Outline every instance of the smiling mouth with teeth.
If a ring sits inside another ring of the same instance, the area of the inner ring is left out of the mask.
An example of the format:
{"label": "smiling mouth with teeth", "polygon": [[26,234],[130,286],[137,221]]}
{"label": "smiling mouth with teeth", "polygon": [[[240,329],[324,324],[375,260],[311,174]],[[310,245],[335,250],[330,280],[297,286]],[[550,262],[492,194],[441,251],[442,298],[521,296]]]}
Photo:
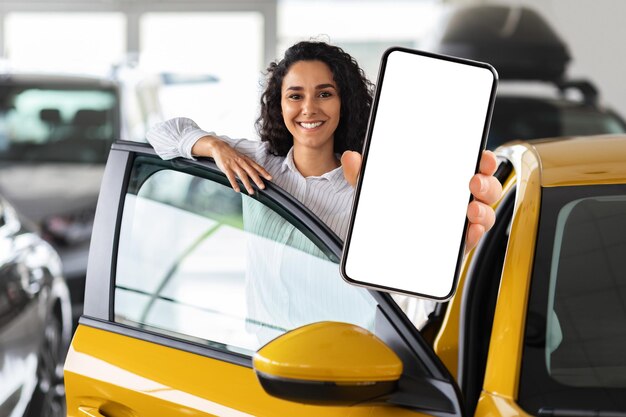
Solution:
{"label": "smiling mouth with teeth", "polygon": [[304,122],[300,122],[299,124],[306,129],[313,129],[322,125],[324,123],[321,121],[317,122],[309,122],[311,123]]}

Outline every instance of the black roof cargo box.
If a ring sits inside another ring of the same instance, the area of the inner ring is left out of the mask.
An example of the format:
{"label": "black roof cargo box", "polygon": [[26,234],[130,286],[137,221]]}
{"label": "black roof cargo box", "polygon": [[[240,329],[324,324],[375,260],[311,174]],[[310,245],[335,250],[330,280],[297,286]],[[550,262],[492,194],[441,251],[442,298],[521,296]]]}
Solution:
{"label": "black roof cargo box", "polygon": [[556,81],[564,77],[566,66],[570,59],[567,46],[541,16],[533,10],[525,7],[496,5],[480,5],[453,9],[443,16],[437,27],[437,31],[427,42],[424,48],[433,52],[488,62],[496,68],[500,79],[526,79]]}

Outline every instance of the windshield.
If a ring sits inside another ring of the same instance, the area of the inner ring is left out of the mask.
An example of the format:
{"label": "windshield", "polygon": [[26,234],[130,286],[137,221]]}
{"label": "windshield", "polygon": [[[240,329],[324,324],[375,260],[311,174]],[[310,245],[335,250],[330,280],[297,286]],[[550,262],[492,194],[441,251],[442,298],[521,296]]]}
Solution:
{"label": "windshield", "polygon": [[112,89],[90,89],[0,86],[0,161],[25,162],[58,162],[105,163],[111,142],[119,135],[117,115],[118,108],[116,92]]}
{"label": "windshield", "polygon": [[536,254],[526,321],[525,339],[520,386],[520,404],[528,413],[536,415],[543,409],[564,410],[581,415],[592,410],[597,415],[626,410],[626,262],[626,186],[622,184],[543,188]]}

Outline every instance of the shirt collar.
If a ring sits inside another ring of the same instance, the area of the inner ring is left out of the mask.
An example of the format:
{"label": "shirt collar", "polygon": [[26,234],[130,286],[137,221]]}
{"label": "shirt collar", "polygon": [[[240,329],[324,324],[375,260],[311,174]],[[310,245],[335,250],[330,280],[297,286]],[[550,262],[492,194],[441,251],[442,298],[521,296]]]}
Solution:
{"label": "shirt collar", "polygon": [[284,160],[281,166],[281,172],[284,172],[285,170],[289,170],[294,173],[300,175],[301,175],[297,169],[295,165],[295,163],[293,159],[293,146],[288,152],[284,159]]}
{"label": "shirt collar", "polygon": [[329,181],[336,192],[340,191],[347,187],[351,187],[346,180],[344,176],[343,167],[341,166],[329,172],[322,175],[321,178],[325,178]]}
{"label": "shirt collar", "polygon": [[[314,177],[312,178],[324,179],[330,182],[333,189],[337,192],[345,188],[350,186],[344,177],[343,173],[343,169],[341,166],[318,177]],[[281,174],[288,170],[297,175],[303,177],[301,173],[297,169],[293,157],[293,146],[288,152],[281,166]]]}

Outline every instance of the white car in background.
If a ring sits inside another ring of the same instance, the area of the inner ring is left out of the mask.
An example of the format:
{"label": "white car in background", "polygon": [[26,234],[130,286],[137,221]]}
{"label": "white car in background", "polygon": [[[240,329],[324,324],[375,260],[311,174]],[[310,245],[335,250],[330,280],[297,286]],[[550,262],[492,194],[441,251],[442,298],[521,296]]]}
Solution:
{"label": "white car in background", "polygon": [[62,258],[63,272],[70,288],[75,319],[81,313],[88,251],[97,198],[109,149],[113,141],[121,138],[143,140],[147,124],[159,118],[158,104],[154,99],[154,88],[138,83],[124,83],[104,77],[52,74],[0,73],[0,191],[22,215],[40,227],[43,235],[57,250]]}

